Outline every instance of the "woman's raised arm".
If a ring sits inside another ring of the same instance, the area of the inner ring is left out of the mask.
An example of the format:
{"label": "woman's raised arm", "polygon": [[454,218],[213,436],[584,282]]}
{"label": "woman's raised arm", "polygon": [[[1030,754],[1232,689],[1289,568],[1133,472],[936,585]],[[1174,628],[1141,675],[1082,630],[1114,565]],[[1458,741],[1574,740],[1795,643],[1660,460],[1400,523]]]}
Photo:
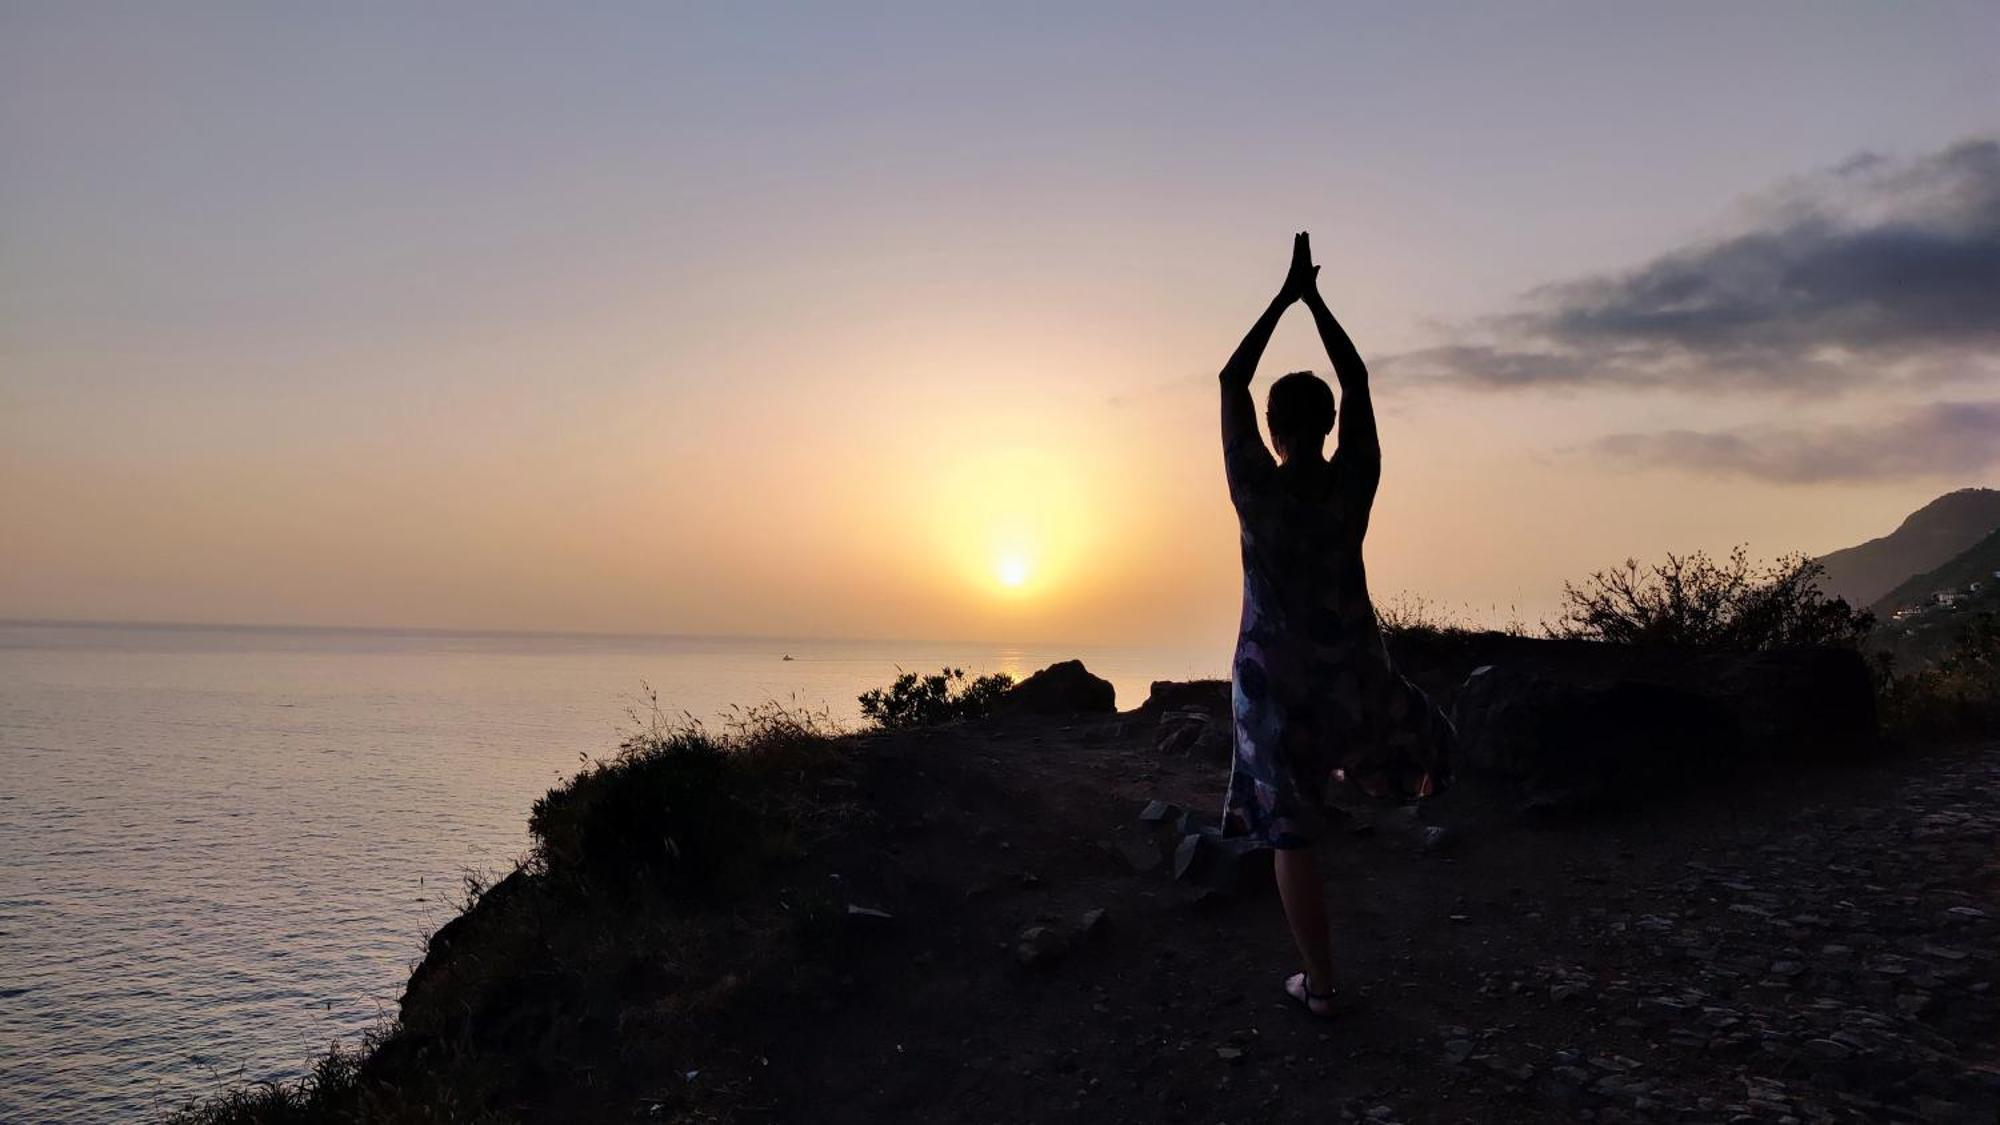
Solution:
{"label": "woman's raised arm", "polygon": [[1312,315],[1341,389],[1338,413],[1338,451],[1380,462],[1380,447],[1366,366],[1352,342],[1314,285],[1302,297]]}
{"label": "woman's raised arm", "polygon": [[1338,438],[1333,460],[1342,489],[1351,499],[1352,509],[1364,531],[1381,476],[1381,451],[1366,366],[1354,345],[1314,285],[1309,283],[1301,298],[1311,312],[1341,390],[1337,415]]}
{"label": "woman's raised arm", "polygon": [[1289,306],[1310,286],[1315,268],[1310,265],[1305,233],[1295,236],[1292,266],[1279,293],[1251,327],[1220,373],[1222,434],[1225,463],[1232,499],[1241,495],[1245,487],[1254,487],[1275,470],[1275,462],[1256,426],[1254,401],[1249,391],[1257,367],[1278,322]]}
{"label": "woman's raised arm", "polygon": [[1275,460],[1264,443],[1256,423],[1254,402],[1249,388],[1258,363],[1280,317],[1290,302],[1276,297],[1256,321],[1220,373],[1221,409],[1221,430],[1225,469],[1232,501],[1258,488],[1275,469]]}

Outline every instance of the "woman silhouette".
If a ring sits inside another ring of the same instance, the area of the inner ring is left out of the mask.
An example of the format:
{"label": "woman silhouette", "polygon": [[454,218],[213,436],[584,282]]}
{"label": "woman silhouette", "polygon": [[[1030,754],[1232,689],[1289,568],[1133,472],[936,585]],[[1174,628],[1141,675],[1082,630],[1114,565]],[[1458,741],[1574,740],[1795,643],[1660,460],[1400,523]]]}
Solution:
{"label": "woman silhouette", "polygon": [[[1447,782],[1453,727],[1425,694],[1397,672],[1386,650],[1367,588],[1362,548],[1382,464],[1365,365],[1317,290],[1308,237],[1300,232],[1283,287],[1220,372],[1222,433],[1229,494],[1238,515],[1244,583],[1241,623],[1232,668],[1234,755],[1224,814],[1226,832],[1257,837],[1276,849],[1276,878],[1290,928],[1307,968],[1284,982],[1286,991],[1316,1016],[1331,1015],[1332,967],[1329,926],[1311,846],[1326,828],[1325,799],[1330,784],[1342,780],[1371,796],[1410,801],[1431,794]],[[1277,321],[1295,300],[1310,308],[1341,388],[1338,445],[1330,461],[1322,451],[1337,416],[1332,390],[1310,371],[1287,374],[1270,389],[1266,417],[1276,455],[1266,449],[1256,426],[1250,383]]]}

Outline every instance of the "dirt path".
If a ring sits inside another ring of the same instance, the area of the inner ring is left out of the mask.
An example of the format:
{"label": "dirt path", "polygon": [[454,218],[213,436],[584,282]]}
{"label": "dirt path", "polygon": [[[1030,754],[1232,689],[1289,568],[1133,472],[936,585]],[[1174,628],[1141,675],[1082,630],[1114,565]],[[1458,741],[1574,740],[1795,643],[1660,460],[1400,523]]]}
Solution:
{"label": "dirt path", "polygon": [[[1425,815],[1456,830],[1456,846],[1426,851],[1400,811],[1362,818],[1323,849],[1342,957],[1340,1018],[1315,1022],[1288,1004],[1277,985],[1295,965],[1274,895],[1199,901],[1167,869],[1134,870],[1147,830],[1135,816],[1150,797],[1211,811],[1223,790],[1219,766],[1157,754],[1149,721],[1014,723],[867,739],[854,780],[878,822],[811,865],[810,881],[847,901],[894,915],[849,918],[841,970],[803,1010],[759,1014],[750,1033],[765,1043],[757,1103],[784,1120],[1063,1121],[1995,1121],[2000,1104],[2000,1037],[1992,994],[2000,920],[2000,745],[1760,784],[1609,825],[1544,828],[1480,822],[1474,797],[1455,793]],[[1018,954],[1022,931],[1041,925],[1061,951],[1031,967]],[[1102,910],[1102,926],[1085,934],[1085,914]]]}

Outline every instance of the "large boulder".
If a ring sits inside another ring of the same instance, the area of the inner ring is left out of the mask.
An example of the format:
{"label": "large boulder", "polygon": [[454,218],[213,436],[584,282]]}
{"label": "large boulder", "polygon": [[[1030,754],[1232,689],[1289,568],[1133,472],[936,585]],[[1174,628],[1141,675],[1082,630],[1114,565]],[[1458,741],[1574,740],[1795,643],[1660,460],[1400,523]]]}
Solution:
{"label": "large boulder", "polygon": [[1858,653],[1827,648],[1725,653],[1552,642],[1537,652],[1532,641],[1510,645],[1521,659],[1474,668],[1452,699],[1462,773],[1515,786],[1531,811],[1566,813],[1594,811],[1722,778],[1737,769],[1761,763],[1848,760],[1864,756],[1877,746],[1874,694],[1868,669]]}
{"label": "large boulder", "polygon": [[1070,660],[1054,664],[1033,674],[1007,692],[1001,704],[1007,710],[1038,714],[1099,714],[1115,712],[1115,689],[1110,682],[1088,672],[1080,660]]}
{"label": "large boulder", "polygon": [[1537,812],[1582,812],[1674,788],[1717,771],[1740,741],[1740,728],[1730,711],[1688,689],[1652,682],[1581,683],[1489,665],[1472,672],[1454,706],[1462,774],[1495,780],[1519,788],[1527,809]]}
{"label": "large boulder", "polygon": [[1154,681],[1142,710],[1149,712],[1173,712],[1195,710],[1205,711],[1218,718],[1227,717],[1231,710],[1231,683],[1227,680],[1195,680],[1191,681]]}

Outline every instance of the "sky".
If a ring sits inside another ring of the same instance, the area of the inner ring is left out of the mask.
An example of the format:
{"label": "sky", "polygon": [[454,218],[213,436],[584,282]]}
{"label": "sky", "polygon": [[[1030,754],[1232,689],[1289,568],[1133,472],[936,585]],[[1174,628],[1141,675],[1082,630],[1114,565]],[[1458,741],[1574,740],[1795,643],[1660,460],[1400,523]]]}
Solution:
{"label": "sky", "polygon": [[[1311,231],[1325,293],[1372,367],[1386,466],[1366,555],[1378,602],[1417,598],[1474,620],[1536,622],[1557,610],[1564,580],[1667,551],[1823,552],[1882,534],[1941,491],[2000,482],[2000,89],[1990,75],[2000,9],[1990,3],[1089,5],[12,5],[0,10],[0,617],[1148,644],[1228,642],[1239,606],[1239,558],[1220,468],[1215,373],[1282,280],[1293,230]],[[1283,323],[1259,377],[1328,365],[1302,311]]]}

